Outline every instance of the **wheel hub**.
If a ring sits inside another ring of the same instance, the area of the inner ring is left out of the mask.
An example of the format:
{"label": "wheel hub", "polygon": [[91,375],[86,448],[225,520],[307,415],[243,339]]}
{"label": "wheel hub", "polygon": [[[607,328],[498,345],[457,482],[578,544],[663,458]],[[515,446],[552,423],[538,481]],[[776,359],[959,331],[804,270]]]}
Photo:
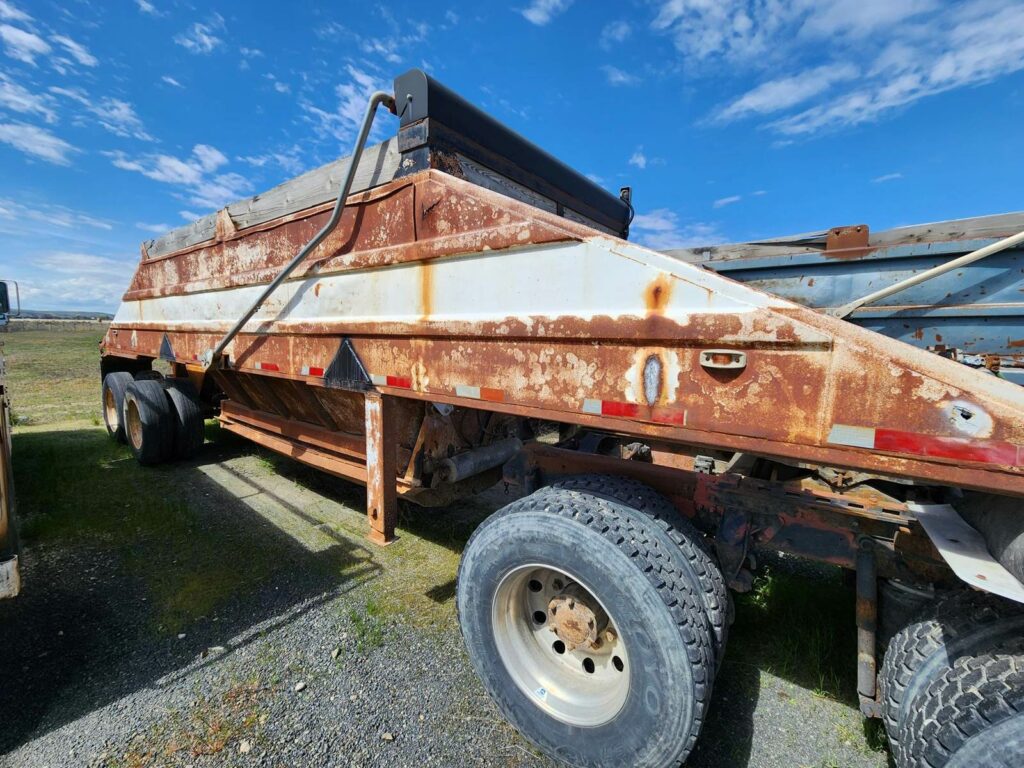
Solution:
{"label": "wheel hub", "polygon": [[549,625],[552,630],[565,645],[567,650],[571,651],[581,648],[593,648],[597,646],[599,637],[598,614],[586,599],[569,592],[558,595],[551,599],[548,605]]}

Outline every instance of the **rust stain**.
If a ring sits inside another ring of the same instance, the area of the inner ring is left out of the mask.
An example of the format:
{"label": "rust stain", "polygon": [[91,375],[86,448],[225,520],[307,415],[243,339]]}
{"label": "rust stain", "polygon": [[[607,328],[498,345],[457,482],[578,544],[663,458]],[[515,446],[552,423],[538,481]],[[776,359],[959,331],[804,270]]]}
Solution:
{"label": "rust stain", "polygon": [[813,277],[808,279],[808,284],[807,282],[808,287],[812,287],[815,283],[815,279]]}
{"label": "rust stain", "polygon": [[1013,348],[1019,348],[1024,347],[1024,339],[1019,339],[1017,340],[1008,340],[1008,347]]}
{"label": "rust stain", "polygon": [[433,312],[433,265],[431,261],[424,261],[420,263],[420,288],[421,294],[420,298],[421,310],[421,315],[425,318],[430,317]]}
{"label": "rust stain", "polygon": [[317,282],[315,285],[314,289],[314,293],[316,297],[319,297],[321,288],[321,283]]}
{"label": "rust stain", "polygon": [[644,298],[648,316],[655,315],[662,315],[667,306],[671,296],[672,286],[672,280],[670,275],[662,273],[651,283],[646,287]]}
{"label": "rust stain", "polygon": [[913,337],[918,340],[923,339],[924,331],[923,333],[923,328],[917,328],[914,332]]}

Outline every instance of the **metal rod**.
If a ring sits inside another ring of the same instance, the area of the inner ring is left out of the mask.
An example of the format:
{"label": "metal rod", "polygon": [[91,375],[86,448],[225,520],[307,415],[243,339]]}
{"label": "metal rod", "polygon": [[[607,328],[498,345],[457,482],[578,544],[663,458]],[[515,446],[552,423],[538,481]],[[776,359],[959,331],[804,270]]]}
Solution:
{"label": "metal rod", "polygon": [[862,538],[856,557],[856,613],[857,635],[857,671],[858,691],[861,703],[861,709],[870,708],[877,699],[877,671],[876,648],[877,620],[877,573],[873,542],[867,538]]}
{"label": "metal rod", "polygon": [[203,360],[204,367],[208,368],[220,357],[227,346],[276,289],[335,228],[339,222],[352,186],[364,147],[370,132],[377,108],[383,102],[391,112],[395,112],[395,100],[392,95],[382,91],[376,91],[370,97],[358,136],[349,163],[347,171],[330,218],[320,231],[305,245],[264,290],[251,306],[214,348],[206,353]]}
{"label": "metal rod", "polygon": [[950,271],[967,265],[991,255],[1019,244],[1024,243],[1024,232],[1020,232],[941,265],[912,276],[904,280],[855,300],[835,309],[827,310],[827,313],[838,318],[844,318],[860,307],[877,301]]}

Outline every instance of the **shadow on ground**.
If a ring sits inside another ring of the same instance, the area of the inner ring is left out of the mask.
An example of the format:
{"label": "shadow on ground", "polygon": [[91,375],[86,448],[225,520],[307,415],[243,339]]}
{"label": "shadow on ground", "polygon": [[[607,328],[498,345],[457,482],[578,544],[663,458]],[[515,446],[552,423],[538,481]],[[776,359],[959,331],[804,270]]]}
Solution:
{"label": "shadow on ground", "polygon": [[[408,570],[408,591],[444,609],[430,620],[444,631],[455,631],[453,566],[447,562],[444,578],[416,579],[416,559],[433,557],[421,540],[443,547],[455,560],[477,523],[508,500],[500,487],[473,502],[457,503],[443,510],[403,507],[399,533],[413,543],[394,557],[363,543],[364,490],[284,458],[254,450],[253,445],[210,427],[211,441],[197,461],[142,469],[100,429],[21,432],[15,436],[16,474],[27,586],[21,598],[0,605],[0,754],[144,687],[158,688],[195,663],[207,649],[236,637],[238,645],[286,623],[301,622],[305,613],[349,590],[386,579],[382,563]],[[768,672],[822,697],[856,707],[852,592],[837,571],[810,575],[786,572],[787,563],[776,563],[750,594],[737,599],[737,618],[702,737],[689,764],[706,768],[750,764],[756,711],[762,705],[762,672]],[[237,469],[236,459],[255,453],[252,463],[285,479],[272,485]],[[326,524],[318,500],[351,510],[341,524]],[[401,589],[390,587],[381,599],[402,602]]]}
{"label": "shadow on ground", "polygon": [[[252,450],[244,443],[228,438],[209,445],[199,460],[164,467],[142,468],[100,429],[22,432],[14,438],[18,515],[22,534],[25,589],[17,600],[0,603],[0,754],[20,745],[30,733],[37,736],[145,686],[154,686],[200,657],[206,650],[257,626],[265,632],[282,622],[301,621],[304,613],[322,602],[379,576],[380,568],[369,549],[355,538],[337,534],[328,525],[315,529],[316,541],[300,531],[312,528],[307,512],[281,497],[275,498],[221,462]],[[256,494],[280,515],[293,516],[300,526],[259,514],[250,504]],[[216,466],[219,478],[202,469]]]}

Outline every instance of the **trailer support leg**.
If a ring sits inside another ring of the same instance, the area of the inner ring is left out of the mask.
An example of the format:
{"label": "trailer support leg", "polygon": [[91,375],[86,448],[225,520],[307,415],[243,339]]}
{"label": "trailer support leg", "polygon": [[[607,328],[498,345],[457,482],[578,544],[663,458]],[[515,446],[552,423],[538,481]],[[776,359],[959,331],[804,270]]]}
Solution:
{"label": "trailer support leg", "polygon": [[365,394],[366,466],[367,472],[367,513],[370,526],[369,539],[377,544],[385,545],[394,540],[397,520],[397,488],[395,438],[393,407],[389,398],[372,391]]}
{"label": "trailer support leg", "polygon": [[881,713],[877,695],[877,669],[876,646],[877,620],[877,571],[873,542],[867,538],[863,538],[860,542],[856,558],[856,611],[857,633],[857,681],[861,712],[867,717],[879,717]]}

